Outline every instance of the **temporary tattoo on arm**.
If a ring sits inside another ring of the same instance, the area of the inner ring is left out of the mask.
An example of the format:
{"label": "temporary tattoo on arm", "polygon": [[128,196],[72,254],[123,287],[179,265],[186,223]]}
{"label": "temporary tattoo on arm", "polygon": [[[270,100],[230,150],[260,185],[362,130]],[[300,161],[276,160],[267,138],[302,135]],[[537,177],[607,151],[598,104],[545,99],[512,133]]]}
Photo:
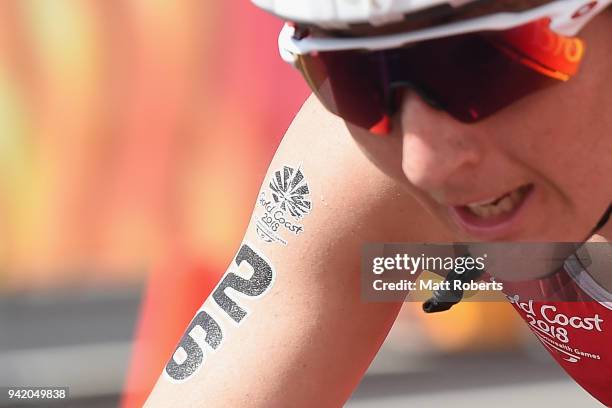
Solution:
{"label": "temporary tattoo on arm", "polygon": [[266,291],[272,282],[273,274],[271,266],[261,257],[247,245],[243,245],[234,260],[239,267],[243,261],[248,263],[254,270],[252,277],[248,280],[243,278],[232,272],[227,273],[213,293],[213,298],[220,308],[224,310],[237,324],[244,318],[248,313],[242,308],[225,293],[226,288],[231,288],[247,296],[254,297],[261,295]]}
{"label": "temporary tattoo on arm", "polygon": [[[262,296],[272,286],[275,276],[274,269],[268,261],[247,244],[243,244],[234,260],[235,265],[231,266],[228,272],[213,291],[212,297],[214,301],[234,322],[239,324],[247,315],[248,311],[240,306],[225,293],[226,289],[231,288],[246,296],[256,298]],[[168,377],[175,382],[182,382],[188,380],[202,365],[205,358],[202,341],[209,346],[212,352],[216,351],[223,343],[223,332],[220,324],[207,310],[200,310],[190,324],[164,370]],[[253,271],[252,276],[248,279],[242,278],[232,271],[233,268],[240,267],[243,262],[249,265]],[[204,332],[206,336],[198,336],[198,332]]]}
{"label": "temporary tattoo on arm", "polygon": [[[203,350],[191,335],[192,330],[197,326],[201,327],[206,333],[205,342],[215,350],[220,345],[223,338],[222,332],[218,323],[205,311],[200,311],[193,320],[187,329],[180,342],[175,353],[166,366],[166,372],[172,378],[179,381],[184,380],[192,375],[199,367],[202,363],[203,359]],[[180,363],[176,361],[177,350],[186,353],[186,357]]]}
{"label": "temporary tattoo on arm", "polygon": [[267,189],[262,189],[258,199],[256,211],[258,213],[255,221],[257,234],[263,242],[277,242],[287,246],[287,241],[282,235],[299,235],[304,229],[300,222],[303,217],[312,211],[312,203],[309,198],[310,190],[302,169],[298,167],[283,166],[280,170],[275,171],[274,175],[270,180]]}

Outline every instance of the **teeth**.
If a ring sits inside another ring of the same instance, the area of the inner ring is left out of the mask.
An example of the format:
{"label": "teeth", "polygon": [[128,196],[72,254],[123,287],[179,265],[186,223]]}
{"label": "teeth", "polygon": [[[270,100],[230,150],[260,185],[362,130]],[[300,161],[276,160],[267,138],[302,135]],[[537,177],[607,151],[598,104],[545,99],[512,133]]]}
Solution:
{"label": "teeth", "polygon": [[499,197],[499,196],[492,198],[476,202],[469,204],[469,206],[481,206],[488,205],[493,203],[500,198]]}
{"label": "teeth", "polygon": [[504,198],[498,203],[497,207],[503,212],[507,212],[511,210],[514,206],[514,202],[513,202],[511,197],[509,196]]}
{"label": "teeth", "polygon": [[521,201],[524,195],[523,189],[518,189],[500,198],[496,198],[491,200],[481,201],[476,203],[468,204],[467,206],[472,213],[482,218],[493,217],[513,210],[517,204]]}

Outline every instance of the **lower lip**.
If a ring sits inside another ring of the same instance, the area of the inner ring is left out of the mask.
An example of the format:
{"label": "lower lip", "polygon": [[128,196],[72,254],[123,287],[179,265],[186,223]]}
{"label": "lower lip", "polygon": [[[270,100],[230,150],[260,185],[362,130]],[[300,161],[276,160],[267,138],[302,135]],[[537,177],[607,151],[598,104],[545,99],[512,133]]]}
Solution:
{"label": "lower lip", "polygon": [[520,203],[511,211],[496,216],[485,218],[478,217],[474,214],[465,206],[456,206],[450,208],[450,214],[460,228],[475,238],[488,240],[499,239],[510,235],[517,230],[522,215],[534,197],[534,188],[532,184],[524,194]]}

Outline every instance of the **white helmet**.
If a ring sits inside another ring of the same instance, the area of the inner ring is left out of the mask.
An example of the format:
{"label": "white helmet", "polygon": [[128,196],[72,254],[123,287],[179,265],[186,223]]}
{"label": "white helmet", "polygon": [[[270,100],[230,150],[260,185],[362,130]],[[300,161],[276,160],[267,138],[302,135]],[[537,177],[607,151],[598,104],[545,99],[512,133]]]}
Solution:
{"label": "white helmet", "polygon": [[345,28],[348,24],[363,23],[369,23],[373,25],[381,25],[394,22],[401,21],[405,15],[438,6],[459,7],[478,0],[252,0],[257,6],[286,20],[303,23],[311,24],[326,28]]}

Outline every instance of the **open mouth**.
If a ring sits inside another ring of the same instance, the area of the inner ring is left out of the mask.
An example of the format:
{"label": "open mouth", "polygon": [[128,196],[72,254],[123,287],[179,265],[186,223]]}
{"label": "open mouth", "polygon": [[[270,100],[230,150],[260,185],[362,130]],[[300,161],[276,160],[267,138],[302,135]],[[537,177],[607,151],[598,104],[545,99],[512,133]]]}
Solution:
{"label": "open mouth", "polygon": [[451,213],[461,226],[471,234],[476,235],[507,232],[513,226],[520,211],[524,207],[527,200],[531,195],[533,191],[533,184],[527,184],[497,197],[460,206],[456,206],[452,207]]}

